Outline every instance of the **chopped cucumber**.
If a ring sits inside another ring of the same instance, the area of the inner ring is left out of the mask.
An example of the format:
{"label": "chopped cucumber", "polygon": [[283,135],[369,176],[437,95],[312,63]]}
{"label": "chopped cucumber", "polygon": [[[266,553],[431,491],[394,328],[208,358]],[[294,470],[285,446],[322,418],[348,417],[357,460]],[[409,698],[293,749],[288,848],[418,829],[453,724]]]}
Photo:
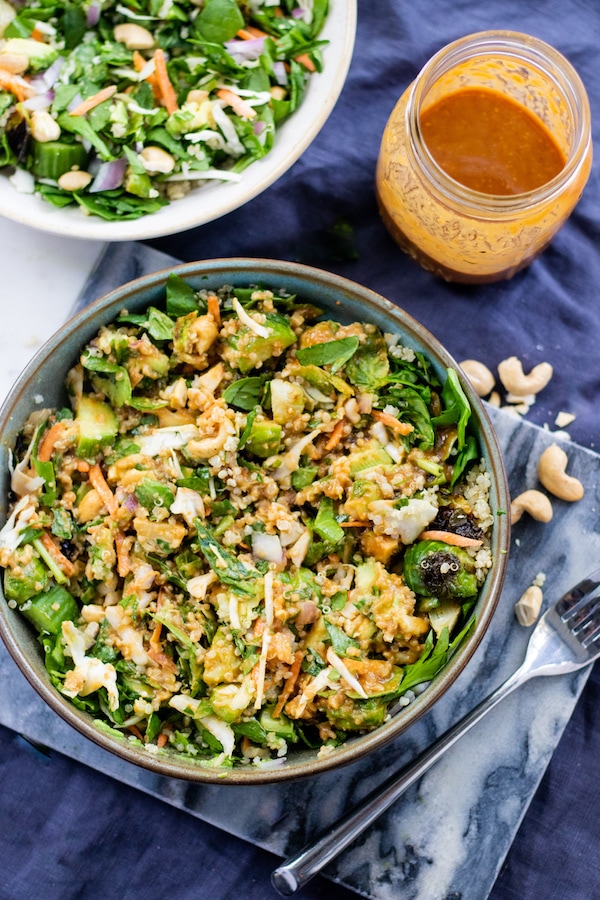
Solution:
{"label": "chopped cucumber", "polygon": [[85,395],[80,400],[75,422],[79,425],[79,439],[77,449],[77,455],[86,459],[94,456],[102,446],[113,441],[118,432],[118,421],[114,412],[108,404]]}
{"label": "chopped cucumber", "polygon": [[41,142],[33,140],[31,145],[32,149],[31,170],[37,177],[57,180],[65,173],[72,170],[85,168],[87,163],[87,153],[82,143],[69,143],[59,140],[55,141]]}
{"label": "chopped cucumber", "polygon": [[40,633],[46,633],[57,634],[61,632],[62,621],[76,620],[79,615],[79,608],[74,598],[64,587],[56,585],[46,592],[38,594],[31,602],[22,606],[21,611]]}

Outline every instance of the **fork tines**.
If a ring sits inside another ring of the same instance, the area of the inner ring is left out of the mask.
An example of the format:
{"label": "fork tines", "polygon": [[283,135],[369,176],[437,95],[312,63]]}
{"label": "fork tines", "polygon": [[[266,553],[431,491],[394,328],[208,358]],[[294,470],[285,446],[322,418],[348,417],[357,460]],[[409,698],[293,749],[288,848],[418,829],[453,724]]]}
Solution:
{"label": "fork tines", "polygon": [[583,647],[587,648],[600,637],[600,584],[596,581],[587,579],[557,603],[556,611],[571,633],[576,637]]}

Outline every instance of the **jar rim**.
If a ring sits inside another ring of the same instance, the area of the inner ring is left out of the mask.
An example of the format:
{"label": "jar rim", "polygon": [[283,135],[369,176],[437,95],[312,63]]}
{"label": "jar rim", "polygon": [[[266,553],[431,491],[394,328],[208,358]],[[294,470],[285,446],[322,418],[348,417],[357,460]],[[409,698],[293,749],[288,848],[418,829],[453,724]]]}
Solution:
{"label": "jar rim", "polygon": [[[570,180],[574,179],[587,155],[591,142],[591,116],[588,96],[582,80],[574,67],[565,56],[549,44],[526,33],[502,30],[490,30],[473,33],[442,47],[421,69],[411,87],[405,112],[412,151],[432,183],[446,199],[467,203],[480,214],[502,212],[511,213],[545,202],[564,190]],[[501,55],[527,63],[549,78],[560,90],[569,108],[573,124],[573,142],[564,166],[556,176],[541,186],[530,191],[509,195],[487,194],[468,187],[450,176],[436,161],[423,138],[420,123],[421,104],[427,92],[442,75],[469,59]]]}

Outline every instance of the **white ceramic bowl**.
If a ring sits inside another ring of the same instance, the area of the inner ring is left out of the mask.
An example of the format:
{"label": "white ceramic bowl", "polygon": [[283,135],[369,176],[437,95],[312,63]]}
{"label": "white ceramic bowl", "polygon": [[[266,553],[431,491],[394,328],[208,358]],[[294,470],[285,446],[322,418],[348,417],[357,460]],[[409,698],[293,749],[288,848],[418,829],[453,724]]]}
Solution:
{"label": "white ceramic bowl", "polygon": [[185,231],[216,219],[238,208],[259,194],[285,173],[307,148],[317,135],[331,113],[344,85],[353,52],[357,13],[356,0],[330,0],[330,10],[320,38],[329,42],[323,49],[323,73],[315,73],[309,80],[304,98],[299,108],[278,130],[273,147],[268,155],[247,167],[240,182],[210,183],[193,191],[183,199],[173,202],[155,213],[133,221],[112,222],[96,217],[87,217],[76,207],[57,209],[37,196],[18,193],[6,176],[0,176],[0,215],[23,224],[58,235],[109,242],[114,241],[144,240]]}

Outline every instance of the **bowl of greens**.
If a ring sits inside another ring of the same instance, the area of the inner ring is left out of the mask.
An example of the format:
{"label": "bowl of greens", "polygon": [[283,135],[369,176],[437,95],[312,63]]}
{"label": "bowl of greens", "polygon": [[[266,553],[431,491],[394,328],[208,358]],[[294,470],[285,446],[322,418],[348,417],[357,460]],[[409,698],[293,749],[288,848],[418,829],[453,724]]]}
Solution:
{"label": "bowl of greens", "polygon": [[289,0],[277,6],[266,2],[248,4],[233,0],[103,3],[96,0],[81,4],[0,1],[0,215],[52,233],[104,241],[141,240],[188,230],[235,210],[267,188],[296,161],[323,127],[342,90],[352,55],[356,25],[355,0]]}
{"label": "bowl of greens", "polygon": [[503,582],[509,545],[507,485],[498,443],[481,402],[444,348],[407,313],[369,289],[324,271],[284,261],[231,259],[188,264],[133,281],[83,310],[50,339],[22,374],[0,412],[2,499],[0,541],[3,592],[0,610],[0,631],[8,650],[36,690],[63,719],[100,746],[155,772],[196,781],[237,784],[266,782],[315,774],[353,761],[395,739],[437,702],[469,661],[490,623]]}

